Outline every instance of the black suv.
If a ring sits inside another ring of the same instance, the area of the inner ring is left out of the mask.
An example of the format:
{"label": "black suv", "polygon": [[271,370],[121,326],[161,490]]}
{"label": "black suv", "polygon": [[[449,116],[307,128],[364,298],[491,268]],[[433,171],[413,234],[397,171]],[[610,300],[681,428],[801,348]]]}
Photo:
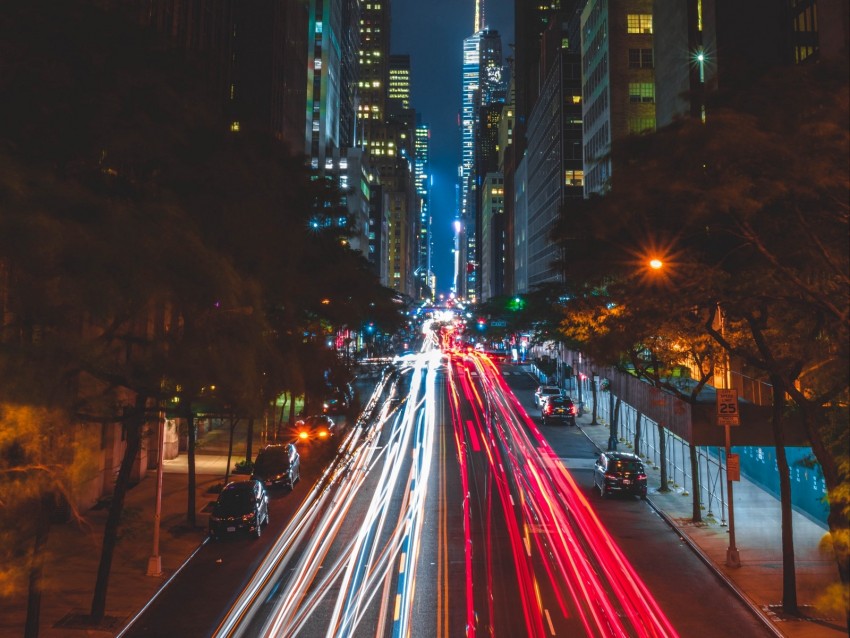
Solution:
{"label": "black suv", "polygon": [[209,534],[211,538],[218,539],[227,535],[243,533],[249,533],[258,539],[261,535],[263,525],[268,525],[269,521],[268,498],[265,488],[260,481],[251,479],[246,481],[236,481],[228,483],[220,493],[209,518]]}
{"label": "black suv", "polygon": [[595,464],[594,473],[594,486],[603,497],[613,493],[637,495],[645,500],[647,493],[647,478],[644,466],[640,458],[634,454],[622,452],[605,452],[600,455]]}
{"label": "black suv", "polygon": [[300,456],[294,444],[290,443],[283,445],[267,445],[259,453],[254,464],[252,478],[261,481],[266,487],[281,484],[291,489],[300,478]]}
{"label": "black suv", "polygon": [[332,388],[323,403],[323,412],[327,414],[342,415],[351,408],[354,402],[355,397],[353,388],[349,382]]}
{"label": "black suv", "polygon": [[542,419],[543,425],[547,425],[553,421],[563,421],[572,426],[576,426],[577,407],[569,397],[561,396],[552,396],[545,401],[542,410]]}

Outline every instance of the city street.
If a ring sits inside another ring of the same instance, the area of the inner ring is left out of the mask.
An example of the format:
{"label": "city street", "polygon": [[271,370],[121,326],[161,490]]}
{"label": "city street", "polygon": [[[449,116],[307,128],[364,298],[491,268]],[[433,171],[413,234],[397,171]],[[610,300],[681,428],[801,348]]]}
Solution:
{"label": "city street", "polygon": [[[272,493],[271,524],[261,539],[207,543],[122,636],[232,635],[237,636],[339,636],[378,635],[443,636],[471,635],[514,636],[589,635],[671,636],[772,635],[765,625],[695,555],[645,501],[635,498],[600,499],[591,489],[591,469],[596,450],[579,428],[559,424],[542,427],[531,398],[537,380],[517,366],[497,366],[478,354],[444,356],[435,351],[408,358],[396,377],[386,377],[370,401],[371,418],[348,430],[337,455],[322,475],[314,464],[292,492]],[[707,607],[723,611],[709,618],[704,614]]]}

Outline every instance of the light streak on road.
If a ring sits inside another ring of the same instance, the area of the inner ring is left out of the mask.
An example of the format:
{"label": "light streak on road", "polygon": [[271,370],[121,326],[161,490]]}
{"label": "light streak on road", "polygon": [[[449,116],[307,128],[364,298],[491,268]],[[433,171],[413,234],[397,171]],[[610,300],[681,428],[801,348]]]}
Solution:
{"label": "light streak on road", "polygon": [[[480,353],[470,353],[459,357],[454,355],[452,368],[461,372],[448,378],[455,387],[448,393],[457,401],[462,397],[477,406],[478,419],[468,421],[470,438],[477,436],[470,427],[477,423],[487,445],[484,451],[494,478],[497,493],[506,512],[515,511],[517,524],[507,521],[516,569],[528,636],[542,636],[553,627],[550,610],[541,608],[538,584],[530,555],[534,555],[555,596],[556,604],[565,619],[573,609],[587,636],[621,636],[660,637],[675,636],[676,632],[650,593],[606,530],[537,427],[513,395],[493,362]],[[507,488],[512,483],[520,506]],[[459,443],[458,454],[465,455],[469,451]]]}
{"label": "light streak on road", "polygon": [[[593,637],[667,638],[677,636],[663,612],[597,517],[584,495],[507,385],[493,362],[481,353],[442,355],[430,339],[419,353],[405,356],[403,364],[411,382],[403,401],[379,400],[387,391],[397,392],[398,375],[385,377],[366,406],[369,417],[346,433],[336,458],[305,499],[217,630],[215,636],[288,637],[306,633],[327,638],[382,637],[405,638],[422,634],[414,625],[417,590],[435,592],[436,638],[455,636],[461,622],[465,638],[506,635],[493,626],[493,618],[506,617],[505,600],[497,600],[497,579],[513,573],[511,609],[520,608],[514,631],[530,638],[549,637],[565,625]],[[448,515],[443,510],[450,502],[462,519],[463,569],[450,566]],[[436,499],[440,506],[431,556],[422,557],[428,484],[440,486]],[[456,457],[460,495],[446,495],[448,456]],[[448,394],[449,423],[437,423],[442,394]],[[426,560],[436,564],[426,588],[419,580]],[[449,600],[450,571],[462,586]],[[445,385],[439,383],[446,368]]]}
{"label": "light streak on road", "polygon": [[[385,602],[388,595],[387,585],[394,579],[397,583],[394,608],[393,636],[408,636],[416,582],[416,567],[431,460],[434,453],[436,372],[441,364],[439,351],[433,350],[411,357],[413,371],[409,397],[423,397],[419,402],[403,402],[403,411],[391,410],[388,400],[372,426],[353,428],[341,445],[337,460],[313,489],[254,576],[215,635],[295,636],[305,628],[319,608],[332,609],[325,636],[342,637],[363,635],[360,625],[368,608],[380,597]],[[274,603],[272,612],[268,614],[259,631],[250,624],[264,603]],[[355,518],[352,511],[353,504],[366,495],[369,504]],[[392,523],[387,519],[398,505],[399,492],[402,505]],[[387,440],[379,447],[376,443],[382,435]],[[364,487],[368,478],[373,481],[367,492]]]}

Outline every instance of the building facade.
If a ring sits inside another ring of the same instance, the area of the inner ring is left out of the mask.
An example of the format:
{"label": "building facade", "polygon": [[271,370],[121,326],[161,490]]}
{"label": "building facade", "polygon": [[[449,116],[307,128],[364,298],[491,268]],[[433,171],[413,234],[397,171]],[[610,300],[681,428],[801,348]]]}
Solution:
{"label": "building facade", "polygon": [[604,0],[589,0],[581,13],[581,58],[583,83],[584,161],[584,194],[603,193],[610,188],[612,167],[609,155],[613,141],[626,135],[653,132],[656,127],[652,0],[626,0],[619,2]]}

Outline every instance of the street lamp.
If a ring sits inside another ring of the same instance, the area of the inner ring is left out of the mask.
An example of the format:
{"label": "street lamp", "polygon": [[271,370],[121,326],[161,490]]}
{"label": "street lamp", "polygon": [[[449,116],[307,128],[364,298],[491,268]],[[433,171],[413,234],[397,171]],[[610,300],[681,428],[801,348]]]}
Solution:
{"label": "street lamp", "polygon": [[149,558],[146,575],[157,577],[162,575],[162,568],[160,551],[159,547],[162,498],[163,474],[164,446],[164,438],[166,423],[164,410],[160,409],[157,420],[158,424],[157,470],[156,485],[156,495],[154,519],[154,530],[152,554]]}
{"label": "street lamp", "polygon": [[[741,567],[740,555],[736,545],[736,537],[735,533],[733,483],[738,479],[730,471],[730,458],[734,457],[737,464],[737,455],[733,455],[731,451],[730,422],[725,422],[725,456],[727,464],[727,486],[728,500],[729,544],[727,548],[726,565],[730,567]],[[650,269],[660,273],[665,265],[661,259],[654,257],[647,262]],[[722,391],[730,389],[728,373],[724,375],[723,382],[724,388],[718,392],[718,402]],[[723,330],[723,310],[718,306],[718,312],[720,320],[720,329]],[[733,391],[735,398],[735,418],[738,419],[737,402],[737,392]],[[724,366],[727,372],[729,368],[727,353],[727,361]],[[658,368],[655,363],[655,370],[657,375]],[[665,277],[669,278],[668,274],[664,273]]]}

